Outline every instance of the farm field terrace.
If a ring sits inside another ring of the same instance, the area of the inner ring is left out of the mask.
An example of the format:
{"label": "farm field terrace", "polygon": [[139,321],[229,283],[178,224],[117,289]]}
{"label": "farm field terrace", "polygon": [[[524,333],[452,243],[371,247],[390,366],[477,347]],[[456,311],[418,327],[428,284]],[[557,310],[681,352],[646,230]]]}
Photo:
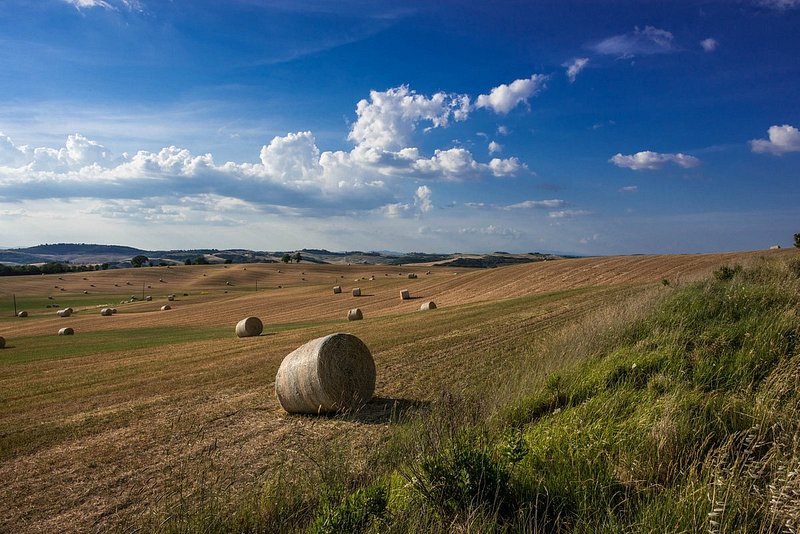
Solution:
{"label": "farm field terrace", "polygon": [[[461,269],[418,266],[272,264],[160,267],[27,277],[0,277],[0,333],[7,341],[0,355],[0,477],[5,486],[0,498],[0,531],[31,532],[65,530],[96,531],[135,526],[169,510],[178,497],[192,494],[209,485],[225,487],[232,500],[308,451],[343,445],[353,458],[367,458],[401,424],[396,413],[429,410],[446,391],[466,393],[503,382],[503,373],[514,373],[541,339],[603,307],[617,305],[641,293],[702,276],[724,264],[744,263],[762,256],[777,257],[790,251],[670,256],[603,257],[545,262],[492,269]],[[376,398],[356,414],[340,417],[302,417],[285,414],[274,397],[274,376],[283,357],[308,340],[337,331],[352,332],[372,350],[377,369]],[[237,339],[232,332],[237,321],[254,314],[266,325],[261,337]],[[76,309],[72,318],[57,318],[52,304]],[[361,307],[365,320],[346,322],[347,309]],[[12,295],[29,316],[13,317]],[[439,310],[417,311],[424,301],[435,300]],[[100,307],[116,306],[118,315],[100,317]],[[74,327],[74,337],[56,336],[59,327]],[[170,293],[177,295],[170,311],[160,311]],[[412,300],[400,300],[400,289],[410,289]],[[361,287],[362,297],[350,296],[352,287]],[[331,286],[342,285],[343,294],[333,294]],[[153,301],[141,301],[143,290]]]}

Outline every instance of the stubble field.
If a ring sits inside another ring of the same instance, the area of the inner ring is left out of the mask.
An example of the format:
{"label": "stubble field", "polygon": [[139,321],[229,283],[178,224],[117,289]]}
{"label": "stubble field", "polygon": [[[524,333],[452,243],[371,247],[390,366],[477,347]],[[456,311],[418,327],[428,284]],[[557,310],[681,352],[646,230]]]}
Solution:
{"label": "stubble field", "polygon": [[[759,256],[784,253],[782,251],[699,255],[610,257],[554,261],[483,270],[414,266],[388,267],[359,265],[265,264],[163,267],[28,277],[0,277],[0,333],[7,341],[0,355],[0,506],[0,531],[30,532],[130,530],[163,515],[205,487],[225,488],[231,499],[276,472],[288,473],[314,450],[343,446],[356,461],[381,446],[402,414],[425,410],[447,391],[469,392],[503,383],[503,373],[513,373],[531,347],[550,334],[600,308],[614,306],[642,292],[696,278],[724,264],[743,263]],[[275,373],[284,356],[308,340],[337,331],[352,332],[371,348],[377,367],[376,398],[357,414],[337,417],[290,416],[281,410],[273,391]],[[261,337],[237,339],[232,331],[237,321],[254,314],[266,325]],[[348,323],[345,313],[354,306],[363,309],[364,321]],[[55,305],[75,308],[73,317],[57,318]],[[28,318],[13,318],[12,294],[19,309],[29,311]],[[118,314],[105,318],[98,313],[104,306],[116,306]],[[421,302],[435,300],[438,310],[419,312]],[[59,327],[74,327],[74,337],[56,336]],[[160,311],[170,293],[177,295],[170,311]],[[400,289],[410,289],[412,300],[400,300]],[[361,287],[362,297],[351,296],[352,287]],[[342,285],[342,294],[333,294],[333,285]]]}

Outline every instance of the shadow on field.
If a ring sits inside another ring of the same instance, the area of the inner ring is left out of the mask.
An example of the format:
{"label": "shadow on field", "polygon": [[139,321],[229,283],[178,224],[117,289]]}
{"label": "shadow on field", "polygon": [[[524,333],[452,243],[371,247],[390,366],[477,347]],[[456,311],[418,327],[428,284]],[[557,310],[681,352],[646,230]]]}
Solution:
{"label": "shadow on field", "polygon": [[430,405],[430,401],[425,401],[380,397],[374,397],[371,401],[360,408],[359,410],[338,416],[343,419],[366,424],[383,424],[391,422],[400,422],[426,408]]}

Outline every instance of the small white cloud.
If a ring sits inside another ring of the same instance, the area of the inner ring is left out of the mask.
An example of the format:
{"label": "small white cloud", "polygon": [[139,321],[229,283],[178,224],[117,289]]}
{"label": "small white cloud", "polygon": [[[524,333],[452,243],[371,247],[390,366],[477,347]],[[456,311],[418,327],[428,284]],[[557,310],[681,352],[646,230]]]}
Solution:
{"label": "small white cloud", "polygon": [[712,52],[716,50],[718,46],[718,41],[712,38],[707,38],[699,42],[701,46],[705,52]]}
{"label": "small white cloud", "polygon": [[600,234],[593,234],[592,236],[588,236],[580,238],[578,241],[581,244],[588,244],[592,242],[596,241],[600,238]]}
{"label": "small white cloud", "polygon": [[523,234],[519,231],[511,228],[491,224],[484,227],[468,227],[459,229],[457,233],[464,234],[475,234],[506,237],[517,239]]}
{"label": "small white cloud", "polygon": [[79,10],[84,9],[88,9],[98,7],[104,9],[110,10],[114,10],[115,8],[107,2],[103,0],[62,0],[66,3],[72,5]]}
{"label": "small white cloud", "polygon": [[590,212],[585,210],[566,210],[551,211],[548,214],[549,217],[558,219],[565,218],[571,218],[590,214]]}
{"label": "small white cloud", "polygon": [[761,6],[782,11],[785,10],[800,7],[800,0],[761,0],[758,2]]}
{"label": "small white cloud", "polygon": [[505,136],[509,135],[510,131],[508,127],[503,125],[497,127],[497,134],[503,136]]}
{"label": "small white cloud", "polygon": [[500,144],[495,141],[491,141],[488,146],[488,150],[490,154],[498,153],[502,151],[503,148],[501,144]]}
{"label": "small white cloud", "polygon": [[536,94],[543,88],[548,76],[538,74],[534,74],[529,78],[516,80],[510,84],[502,84],[492,89],[489,95],[482,94],[477,97],[476,102],[476,108],[490,108],[497,113],[506,114],[520,104],[523,103],[527,104],[528,99]]}
{"label": "small white cloud", "polygon": [[690,168],[698,166],[701,162],[698,158],[680,153],[675,154],[667,153],[660,153],[649,151],[644,151],[631,155],[623,155],[619,153],[614,156],[608,161],[621,168],[628,168],[636,171],[643,170],[657,170],[662,168],[668,163],[673,163],[683,168]]}
{"label": "small white cloud", "polygon": [[773,125],[768,130],[769,139],[756,139],[750,141],[752,151],[758,153],[769,153],[775,155],[779,155],[790,152],[796,152],[800,151],[800,131],[795,127],[788,125]]}
{"label": "small white cloud", "polygon": [[567,62],[561,65],[566,68],[566,74],[570,82],[570,83],[574,83],[578,74],[584,69],[589,62],[589,58],[577,58],[569,62]]}
{"label": "small white cloud", "polygon": [[631,57],[637,55],[648,55],[672,52],[674,48],[673,43],[673,36],[671,32],[650,26],[646,26],[642,31],[637,26],[632,33],[613,36],[605,39],[596,44],[592,47],[596,53],[604,55],[611,55],[623,57]]}
{"label": "small white cloud", "polygon": [[518,158],[513,157],[505,159],[493,158],[488,165],[493,175],[497,177],[513,176],[519,172],[519,171],[527,169],[526,165],[521,163]]}
{"label": "small white cloud", "polygon": [[518,203],[506,206],[502,209],[508,210],[523,209],[553,209],[562,207],[567,203],[563,200],[559,199],[549,199],[545,200],[528,200]]}
{"label": "small white cloud", "polygon": [[625,186],[618,189],[618,192],[623,193],[637,193],[638,191],[638,186],[634,185],[629,185],[631,186]]}
{"label": "small white cloud", "polygon": [[430,188],[424,185],[417,188],[415,195],[414,203],[419,209],[421,213],[426,213],[432,210],[433,206],[431,199],[432,192]]}

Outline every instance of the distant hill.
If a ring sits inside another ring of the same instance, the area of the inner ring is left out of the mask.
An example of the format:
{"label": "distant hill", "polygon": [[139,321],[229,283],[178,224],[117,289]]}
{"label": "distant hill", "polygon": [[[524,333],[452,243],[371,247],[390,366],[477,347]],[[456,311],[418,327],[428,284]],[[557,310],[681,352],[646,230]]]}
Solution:
{"label": "distant hill", "polygon": [[0,250],[0,264],[11,265],[41,264],[51,262],[69,263],[75,265],[109,264],[111,268],[131,267],[130,261],[134,256],[145,255],[153,265],[166,264],[183,264],[188,260],[195,264],[200,256],[205,263],[252,263],[279,262],[284,254],[292,256],[299,251],[303,262],[317,263],[380,265],[424,264],[428,266],[489,268],[502,265],[543,261],[560,257],[538,253],[512,254],[501,252],[479,255],[459,254],[401,253],[385,251],[346,251],[338,252],[321,249],[306,249],[286,251],[256,251],[245,249],[230,249],[146,250],[120,245],[59,243],[37,245],[32,247]]}

